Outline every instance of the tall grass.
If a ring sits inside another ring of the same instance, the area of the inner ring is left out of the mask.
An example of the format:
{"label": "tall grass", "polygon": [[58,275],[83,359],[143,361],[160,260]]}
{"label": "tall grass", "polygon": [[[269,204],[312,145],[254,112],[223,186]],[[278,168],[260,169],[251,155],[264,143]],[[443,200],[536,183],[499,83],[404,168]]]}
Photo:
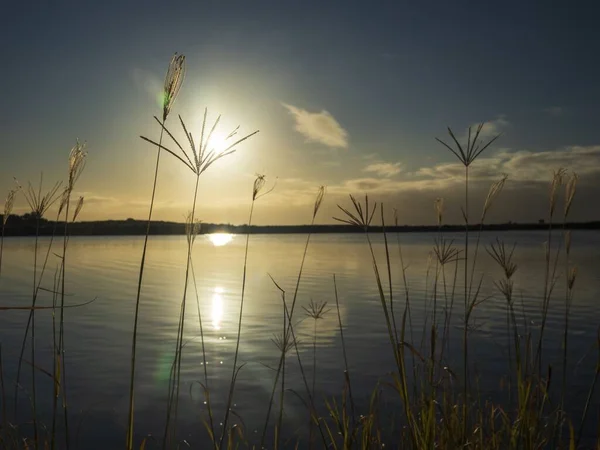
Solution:
{"label": "tall grass", "polygon": [[[191,210],[189,221],[193,224],[196,218],[196,211],[200,177],[209,168],[216,162],[223,158],[232,154],[236,151],[236,146],[258,133],[258,130],[237,139],[239,125],[224,138],[225,146],[221,149],[215,149],[212,137],[220,121],[221,116],[218,116],[211,127],[207,128],[207,121],[208,109],[205,110],[199,138],[194,139],[183,119],[179,116],[181,126],[189,146],[189,150],[185,150],[170,131],[155,117],[162,129],[166,132],[180,151],[182,156],[162,145],[142,136],[142,139],[166,151],[175,157],[194,174],[195,180]],[[167,410],[165,426],[165,432],[163,436],[163,449],[176,440],[177,428],[177,416],[180,386],[183,341],[185,330],[186,302],[192,256],[192,248],[193,240],[188,239],[185,276],[178,328],[176,348],[172,372],[170,377]],[[258,193],[253,196],[253,202],[257,197]],[[171,422],[173,416],[173,425]]]}
{"label": "tall grass", "polygon": [[[78,141],[72,149],[69,156],[67,184],[62,197],[62,204],[60,209],[64,209],[64,229],[62,253],[60,259],[60,307],[59,336],[57,353],[59,360],[61,371],[60,385],[63,399],[63,412],[65,431],[65,448],[69,450],[70,446],[69,421],[68,407],[66,363],[65,362],[65,332],[64,323],[65,301],[65,286],[67,259],[67,248],[69,233],[68,227],[70,219],[70,210],[71,198],[75,185],[84,169],[87,155],[85,151],[85,144],[82,144]],[[82,204],[82,198],[77,203],[73,217],[73,221],[81,208]],[[56,416],[56,408],[53,416]]]}
{"label": "tall grass", "polygon": [[[27,188],[23,191],[27,202],[34,216],[35,226],[32,295],[32,305],[26,326],[20,353],[15,386],[15,417],[17,416],[18,398],[18,393],[21,367],[28,333],[31,325],[31,372],[32,398],[31,400],[33,408],[32,414],[34,430],[34,442],[35,448],[38,448],[37,405],[36,384],[36,369],[35,332],[35,308],[40,286],[47,262],[47,257],[42,267],[39,279],[37,278],[38,260],[38,246],[40,226],[40,222],[47,211],[59,198],[59,189],[62,183],[58,182],[53,185],[50,190],[42,195],[43,181],[43,174],[41,174],[37,191],[29,182]],[[51,242],[48,251],[49,253],[51,246]]]}
{"label": "tall grass", "polygon": [[[160,161],[162,140],[164,128],[161,126],[160,136],[157,145],[157,152],[152,190],[141,259],[138,278],[134,318],[132,342],[129,396],[129,406],[126,445],[126,450],[132,450],[133,446],[134,424],[134,400],[137,335],[141,291],[142,287],[148,241],[153,210]],[[185,74],[185,56],[175,53],[170,62],[165,79],[163,91],[162,118],[162,124],[166,123],[173,104],[178,94],[183,82]]]}
{"label": "tall grass", "polygon": [[[460,246],[445,234],[443,224],[445,202],[440,198],[433,203],[437,227],[425,276],[423,329],[413,330],[413,309],[423,295],[412,290],[407,273],[410,264],[396,232],[397,256],[386,225],[386,208],[366,195],[362,201],[350,194],[349,206],[337,205],[342,215],[334,219],[357,228],[364,235],[364,257],[372,269],[374,295],[381,310],[381,325],[394,369],[374,386],[368,399],[361,398],[366,386],[356,390],[359,366],[350,374],[348,348],[354,330],[342,321],[343,296],[338,293],[339,280],[333,275],[333,297],[301,307],[313,322],[308,351],[299,346],[296,314],[312,233],[307,233],[290,303],[285,289],[271,278],[281,297],[281,333],[272,336],[278,365],[273,370],[272,386],[262,429],[252,437],[242,420],[231,426],[236,385],[240,370],[248,276],[251,266],[250,230],[246,233],[232,370],[225,391],[222,430],[216,431],[209,378],[201,305],[193,261],[196,237],[201,232],[199,204],[201,175],[219,160],[234,153],[237,147],[257,132],[237,138],[238,126],[227,136],[225,149],[216,149],[212,139],[220,121],[220,116],[210,125],[205,109],[199,138],[192,135],[180,115],[184,146],[167,127],[167,120],[185,75],[185,57],[176,54],[170,63],[165,82],[161,118],[154,117],[160,128],[159,140],[140,137],[158,150],[138,277],[133,325],[125,449],[132,450],[135,446],[135,378],[141,296],[161,155],[165,150],[194,174],[186,226],[186,262],[173,357],[170,369],[163,435],[156,438],[163,449],[181,448],[178,420],[185,338],[190,332],[185,320],[189,282],[194,285],[201,343],[204,398],[208,414],[208,441],[187,443],[195,448],[268,448],[267,437],[273,433],[272,447],[359,449],[391,447],[414,449],[502,449],[581,448],[585,427],[595,406],[600,368],[600,330],[596,341],[599,351],[579,418],[568,413],[572,362],[572,310],[576,297],[577,266],[572,262],[571,233],[566,228],[577,186],[577,176],[559,168],[553,175],[549,191],[548,232],[543,259],[544,272],[538,328],[532,327],[521,295],[521,305],[515,275],[522,272],[516,243],[511,245],[499,239],[488,246],[481,244],[485,220],[508,180],[506,174],[492,184],[477,216],[473,213],[472,197],[473,167],[477,159],[499,136],[483,141],[483,123],[468,132],[464,143],[449,129],[450,143],[438,139],[460,162],[464,169],[464,244]],[[8,416],[4,372],[5,347],[0,346],[1,448],[71,448],[65,355],[66,309],[65,299],[70,227],[83,207],[83,198],[73,199],[75,185],[86,163],[84,145],[77,143],[70,153],[67,183],[62,192],[58,183],[46,193],[30,184],[23,192],[35,220],[31,306],[0,306],[2,312],[15,308],[29,311],[17,367],[14,418],[16,422],[22,362],[31,365],[31,434]],[[501,275],[492,275],[494,294],[502,300],[502,314],[506,313],[506,340],[508,353],[507,402],[495,402],[483,396],[480,376],[470,352],[478,306],[491,298],[483,295],[484,276],[477,273],[486,253]],[[340,338],[340,392],[321,401],[319,383],[323,378],[317,354],[327,302],[334,301]],[[564,281],[559,382],[552,366],[545,367],[544,341],[558,273]],[[38,367],[36,339],[36,310],[52,310],[53,372]],[[63,228],[62,248],[52,290],[52,306],[38,306],[38,298],[58,225]],[[53,380],[52,424],[49,432],[41,421],[36,380],[41,370]],[[308,432],[296,434],[286,422],[286,396],[290,391],[305,404],[308,415]],[[51,205],[61,199],[44,261],[38,260],[40,224]],[[254,181],[247,225],[252,226],[256,201],[273,189],[265,189],[266,178],[259,174]],[[6,222],[11,214],[17,190],[11,190],[5,204],[0,245],[0,275]],[[318,188],[309,224],[314,225],[325,196],[325,187]],[[289,381],[289,365],[297,365],[306,398]],[[565,186],[559,245],[555,243],[560,191]],[[462,323],[457,332],[454,319],[455,299],[463,296]],[[60,415],[64,426],[64,443],[57,438]],[[29,332],[31,336],[30,361],[24,358]],[[453,354],[450,342],[456,336],[461,348]],[[278,405],[275,420],[270,418],[276,396]],[[373,235],[376,226],[383,242],[378,245]],[[307,358],[312,357],[312,373],[305,369]],[[150,439],[142,440],[139,449],[150,447]],[[171,148],[163,143],[164,134],[172,141]],[[399,226],[399,215],[394,209],[394,225]],[[293,349],[297,361],[286,360]],[[393,416],[386,409],[391,403]]]}
{"label": "tall grass", "polygon": [[[223,420],[223,431],[219,443],[219,448],[222,448],[224,439],[226,433],[229,416],[233,400],[236,378],[238,371],[237,363],[241,338],[242,325],[247,273],[247,266],[250,235],[249,231],[246,235],[242,281],[242,285],[240,305],[240,309],[238,319],[237,336],[232,368],[232,372],[228,396],[225,411],[225,416]],[[271,192],[275,186],[263,193],[266,181],[265,175],[257,175],[253,185],[252,198],[248,221],[248,227],[252,226],[252,221],[255,203],[259,198]]]}
{"label": "tall grass", "polygon": [[3,213],[1,226],[0,243],[0,277],[1,279],[3,254],[4,246],[5,228],[12,211],[14,204],[15,195],[17,191],[16,189],[11,189],[9,192],[5,201]]}

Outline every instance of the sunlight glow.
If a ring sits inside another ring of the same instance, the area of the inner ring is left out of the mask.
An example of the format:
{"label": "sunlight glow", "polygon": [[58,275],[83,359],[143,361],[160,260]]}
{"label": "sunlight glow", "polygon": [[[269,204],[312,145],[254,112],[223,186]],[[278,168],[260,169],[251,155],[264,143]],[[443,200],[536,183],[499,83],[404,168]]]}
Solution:
{"label": "sunlight glow", "polygon": [[224,290],[220,287],[215,287],[214,292],[212,298],[212,308],[211,315],[212,325],[215,330],[220,330],[223,317],[224,313],[224,305],[223,296]]}
{"label": "sunlight glow", "polygon": [[214,233],[208,235],[207,234],[208,238],[214,246],[218,247],[226,245],[231,242],[234,236],[233,234],[225,233]]}
{"label": "sunlight glow", "polygon": [[214,150],[215,153],[219,153],[225,151],[228,146],[232,143],[227,141],[226,137],[228,136],[217,130],[215,130],[210,139],[208,143],[208,150]]}

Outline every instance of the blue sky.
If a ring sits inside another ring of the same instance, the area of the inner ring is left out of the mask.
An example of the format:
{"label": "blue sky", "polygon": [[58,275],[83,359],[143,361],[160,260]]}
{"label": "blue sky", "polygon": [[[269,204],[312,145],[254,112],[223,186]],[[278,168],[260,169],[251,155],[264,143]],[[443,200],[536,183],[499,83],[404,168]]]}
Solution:
{"label": "blue sky", "polygon": [[[555,5],[545,2],[429,2],[425,3],[258,1],[163,2],[141,1],[7,2],[0,20],[0,54],[7,67],[0,75],[4,93],[0,108],[1,189],[8,191],[13,174],[22,182],[36,178],[42,169],[47,180],[64,178],[67,154],[77,137],[88,142],[90,160],[77,188],[88,200],[82,219],[144,217],[151,186],[154,150],[138,138],[140,134],[156,138],[158,131],[152,117],[161,113],[156,102],[169,59],[175,50],[186,55],[187,75],[169,125],[179,133],[175,113],[198,125],[204,107],[224,115],[224,129],[241,123],[243,132],[259,129],[261,133],[205,175],[201,189],[201,216],[206,221],[244,223],[255,172],[278,178],[276,190],[262,201],[256,220],[263,223],[302,223],[310,219],[310,203],[318,185],[327,184],[329,193],[321,222],[327,222],[345,195],[367,193],[400,211],[405,223],[429,223],[435,220],[431,203],[435,197],[446,197],[449,221],[460,221],[460,174],[452,157],[434,138],[444,137],[447,124],[463,134],[467,126],[487,120],[486,136],[501,131],[502,137],[474,167],[474,198],[483,198],[490,182],[509,171],[504,198],[493,215],[493,220],[535,220],[544,214],[548,181],[559,164],[580,173],[580,189],[573,213],[576,220],[600,219],[598,210],[587,201],[600,193],[600,31],[595,23],[600,7],[596,2]],[[190,205],[191,176],[171,159],[161,166],[156,218],[180,220]]]}

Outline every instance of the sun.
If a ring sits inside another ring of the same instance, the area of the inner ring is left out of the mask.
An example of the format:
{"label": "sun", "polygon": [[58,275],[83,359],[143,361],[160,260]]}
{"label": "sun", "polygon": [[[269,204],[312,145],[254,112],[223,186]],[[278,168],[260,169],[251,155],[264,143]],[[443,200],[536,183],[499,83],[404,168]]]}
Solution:
{"label": "sun", "polygon": [[215,130],[211,136],[207,146],[208,151],[213,151],[217,154],[222,152],[226,150],[229,144],[227,139],[227,135],[222,132]]}

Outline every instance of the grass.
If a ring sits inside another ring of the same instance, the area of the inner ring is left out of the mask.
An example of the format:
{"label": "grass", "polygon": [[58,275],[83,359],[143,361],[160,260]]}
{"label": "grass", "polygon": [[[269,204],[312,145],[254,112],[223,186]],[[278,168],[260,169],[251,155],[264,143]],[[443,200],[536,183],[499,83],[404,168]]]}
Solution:
{"label": "grass", "polygon": [[[353,367],[346,339],[354,332],[342,319],[339,283],[334,273],[331,296],[301,306],[307,316],[298,320],[297,307],[303,295],[302,282],[311,245],[311,234],[307,235],[289,302],[285,287],[271,277],[281,299],[280,332],[272,338],[278,365],[272,368],[271,390],[260,432],[253,435],[234,409],[238,378],[246,363],[240,363],[248,272],[252,271],[250,235],[246,235],[242,265],[240,301],[232,368],[223,403],[223,419],[217,416],[208,373],[202,309],[193,259],[195,238],[200,231],[198,202],[201,175],[221,159],[228,156],[257,132],[237,137],[239,126],[227,135],[225,149],[213,149],[211,139],[220,122],[220,115],[210,126],[206,109],[199,137],[191,135],[184,120],[179,117],[184,146],[166,124],[185,76],[185,56],[175,54],[168,67],[164,87],[161,119],[157,117],[159,139],[141,137],[157,150],[146,230],[143,243],[134,304],[130,372],[121,375],[129,379],[124,446],[127,450],[152,448],[175,449],[186,445],[196,448],[305,448],[366,449],[387,447],[417,449],[497,449],[584,448],[584,430],[597,403],[596,389],[600,375],[600,328],[595,345],[598,349],[596,368],[589,384],[580,416],[569,415],[570,334],[578,271],[572,262],[571,235],[565,226],[576,194],[578,177],[560,168],[554,174],[549,185],[547,241],[543,255],[544,281],[540,288],[540,330],[532,328],[515,288],[514,274],[527,269],[517,265],[518,247],[498,239],[483,250],[481,237],[485,220],[508,180],[507,174],[491,185],[479,215],[475,215],[470,192],[470,169],[498,137],[482,142],[483,123],[468,132],[465,143],[449,128],[450,142],[438,141],[460,161],[464,168],[464,242],[460,244],[444,235],[444,199],[436,199],[431,212],[438,224],[425,277],[425,315],[422,327],[414,326],[416,292],[409,286],[410,274],[399,233],[393,244],[386,230],[385,216],[390,210],[365,195],[363,202],[351,194],[348,204],[339,204],[340,222],[356,227],[365,235],[364,258],[368,259],[394,371],[377,382],[367,403],[358,402],[356,394],[367,387],[354,385],[359,367]],[[84,201],[71,199],[86,162],[84,146],[77,143],[70,153],[67,180],[42,194],[42,184],[10,190],[3,213],[0,243],[0,282],[5,230],[18,192],[23,192],[35,223],[31,305],[0,305],[0,314],[21,310],[29,312],[19,353],[16,380],[4,377],[7,344],[0,345],[1,449],[68,448],[75,447],[69,409],[65,355],[65,310],[86,306],[66,303],[69,227],[78,217]],[[144,304],[144,275],[158,175],[163,151],[191,171],[194,182],[187,220],[185,273],[175,345],[171,357],[164,425],[163,430],[135,430],[135,400],[138,327]],[[506,400],[493,402],[482,395],[482,379],[470,351],[474,338],[473,316],[489,297],[482,296],[484,276],[475,276],[485,255],[497,265],[501,277],[492,280],[497,296],[504,302],[506,314],[505,338],[508,353]],[[189,283],[194,286],[203,368],[198,370],[206,406],[198,423],[206,429],[206,442],[185,442],[178,431],[184,347],[192,325],[186,324]],[[319,323],[334,302],[340,341],[339,353],[343,374],[338,395],[323,399],[319,389],[318,362]],[[563,300],[559,381],[555,381],[556,368],[545,364],[546,327],[551,303]],[[36,311],[52,311],[53,368],[40,367],[36,358]],[[43,263],[38,260],[40,222],[54,203],[60,203]],[[38,412],[39,396],[36,387],[38,376],[52,380],[52,414],[49,425]],[[305,405],[307,432],[296,432],[287,421],[286,405],[293,398]],[[266,189],[266,176],[256,175],[250,196],[248,224],[252,224],[256,201],[274,189]],[[297,327],[304,320],[312,320],[311,355],[300,349]],[[318,188],[309,221],[314,224],[325,198],[325,187]],[[57,259],[52,289],[43,282],[51,254]],[[382,231],[384,256],[378,258],[372,229],[376,224]],[[301,385],[292,385],[288,376],[291,363],[300,370]],[[19,394],[29,398],[31,409],[26,418],[19,411]],[[43,291],[52,295],[52,306],[38,306],[38,297]],[[23,363],[31,369],[30,385],[20,381]],[[451,355],[450,341],[457,338],[462,342],[459,354]],[[559,275],[564,279],[565,290],[561,300],[555,290]],[[458,332],[454,326],[453,316],[462,313],[462,323]],[[585,442],[600,449],[600,437]],[[61,231],[61,250],[52,251]],[[395,279],[401,279],[401,293],[395,292]],[[24,354],[30,337],[29,358]],[[473,227],[475,244],[469,244]],[[394,209],[394,224],[400,220]],[[559,205],[564,196],[561,218]],[[11,400],[6,393],[15,390]],[[143,437],[152,431],[154,438]]]}

